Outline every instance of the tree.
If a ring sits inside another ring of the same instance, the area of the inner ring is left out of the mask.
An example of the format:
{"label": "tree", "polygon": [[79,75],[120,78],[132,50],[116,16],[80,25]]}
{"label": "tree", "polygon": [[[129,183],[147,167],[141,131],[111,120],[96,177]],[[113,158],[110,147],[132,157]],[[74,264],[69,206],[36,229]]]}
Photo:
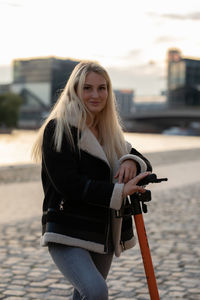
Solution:
{"label": "tree", "polygon": [[21,96],[13,93],[5,93],[0,95],[0,127],[7,127],[9,128],[16,127],[18,122],[19,115],[19,111],[20,107],[23,102],[23,100]]}

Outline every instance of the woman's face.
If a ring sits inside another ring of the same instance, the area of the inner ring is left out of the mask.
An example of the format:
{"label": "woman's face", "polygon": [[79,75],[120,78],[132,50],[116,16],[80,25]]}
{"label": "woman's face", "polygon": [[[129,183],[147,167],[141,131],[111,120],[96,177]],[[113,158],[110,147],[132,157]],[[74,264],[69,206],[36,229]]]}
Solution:
{"label": "woman's face", "polygon": [[85,82],[83,86],[82,94],[82,98],[85,105],[89,111],[93,116],[95,116],[99,113],[105,108],[108,96],[107,82],[103,76],[99,74],[94,72],[89,72],[91,73],[88,73],[85,79]]}

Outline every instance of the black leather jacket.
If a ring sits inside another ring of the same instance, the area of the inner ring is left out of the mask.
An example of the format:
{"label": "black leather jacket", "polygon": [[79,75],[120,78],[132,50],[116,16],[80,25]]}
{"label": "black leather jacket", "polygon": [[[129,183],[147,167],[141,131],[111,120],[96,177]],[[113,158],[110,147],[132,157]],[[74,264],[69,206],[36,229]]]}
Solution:
{"label": "black leather jacket", "polygon": [[[76,146],[75,150],[72,149],[64,133],[63,138],[61,152],[56,152],[53,143],[53,138],[55,127],[55,120],[51,120],[46,127],[44,134],[43,143],[42,180],[44,195],[42,223],[42,237],[41,242],[44,247],[50,242],[54,242],[74,246],[82,247],[95,252],[103,253],[107,253],[118,247],[117,256],[125,249],[132,247],[135,243],[135,239],[133,234],[132,217],[119,220],[120,224],[116,224],[113,230],[113,220],[112,211],[121,207],[122,200],[120,194],[123,184],[112,183],[112,171],[101,146],[93,135],[89,129],[81,133],[80,144],[80,153],[77,147],[77,129],[73,126],[71,130]],[[147,166],[147,170],[151,170],[151,165],[142,155],[132,148],[130,153],[142,159]],[[118,246],[114,241],[114,246],[111,237],[114,235],[118,235]],[[138,173],[141,167],[138,163]]]}

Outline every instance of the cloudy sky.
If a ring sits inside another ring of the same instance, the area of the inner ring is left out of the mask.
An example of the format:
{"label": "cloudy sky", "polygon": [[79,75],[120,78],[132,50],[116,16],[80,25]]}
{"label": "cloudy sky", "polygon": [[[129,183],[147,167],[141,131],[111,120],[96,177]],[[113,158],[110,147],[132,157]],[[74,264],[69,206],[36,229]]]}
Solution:
{"label": "cloudy sky", "polygon": [[179,0],[169,0],[165,1],[153,0],[142,0],[138,1],[132,0],[53,0],[0,0],[0,39],[1,43],[0,52],[0,83],[12,81],[11,63],[13,59],[44,56],[54,56],[78,59],[94,59],[98,61],[108,69],[115,88],[129,88],[135,90],[136,95],[157,95],[166,88],[166,53],[169,48],[179,48],[185,56],[200,58],[200,0],[185,1]]}

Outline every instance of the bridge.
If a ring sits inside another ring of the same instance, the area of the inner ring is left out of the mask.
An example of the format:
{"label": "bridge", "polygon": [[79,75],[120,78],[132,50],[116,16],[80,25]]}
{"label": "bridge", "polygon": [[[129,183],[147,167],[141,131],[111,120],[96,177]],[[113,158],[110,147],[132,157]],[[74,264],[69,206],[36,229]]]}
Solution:
{"label": "bridge", "polygon": [[123,122],[126,129],[131,131],[144,132],[152,132],[159,133],[168,128],[173,126],[182,127],[188,127],[192,122],[196,122],[200,123],[200,107],[195,108],[191,108],[171,109],[165,108],[167,109],[151,110],[145,110],[143,109],[139,110],[135,110],[131,115],[123,117]]}

